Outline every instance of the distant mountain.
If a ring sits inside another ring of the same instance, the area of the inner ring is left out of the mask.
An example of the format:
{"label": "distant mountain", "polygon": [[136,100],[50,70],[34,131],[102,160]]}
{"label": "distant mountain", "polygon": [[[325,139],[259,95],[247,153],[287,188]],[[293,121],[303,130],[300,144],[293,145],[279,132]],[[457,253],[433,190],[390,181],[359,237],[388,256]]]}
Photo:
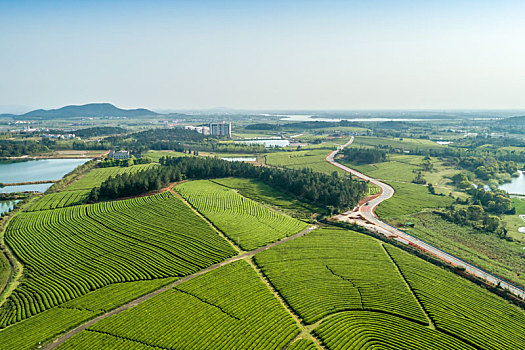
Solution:
{"label": "distant mountain", "polygon": [[68,118],[91,117],[137,117],[157,115],[159,114],[150,110],[141,108],[137,109],[121,109],[109,103],[90,103],[92,104],[78,105],[73,105],[67,106],[57,109],[46,110],[42,109],[35,110],[21,115],[16,115],[8,114],[0,115],[2,117],[9,117],[33,119],[53,119]]}

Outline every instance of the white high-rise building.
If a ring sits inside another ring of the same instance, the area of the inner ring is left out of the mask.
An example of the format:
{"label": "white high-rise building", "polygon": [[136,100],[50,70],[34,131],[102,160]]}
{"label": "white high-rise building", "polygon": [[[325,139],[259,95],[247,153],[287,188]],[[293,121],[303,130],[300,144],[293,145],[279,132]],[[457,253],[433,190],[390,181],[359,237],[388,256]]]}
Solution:
{"label": "white high-rise building", "polygon": [[210,123],[210,135],[222,136],[231,137],[231,123],[227,123],[223,122],[224,123]]}

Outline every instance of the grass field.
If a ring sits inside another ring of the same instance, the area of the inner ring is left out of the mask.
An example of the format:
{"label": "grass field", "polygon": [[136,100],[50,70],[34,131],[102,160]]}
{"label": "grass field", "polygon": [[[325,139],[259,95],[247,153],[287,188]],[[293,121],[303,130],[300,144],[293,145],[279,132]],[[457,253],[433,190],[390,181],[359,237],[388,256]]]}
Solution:
{"label": "grass field", "polygon": [[438,144],[434,141],[422,139],[396,138],[387,138],[371,136],[358,136],[354,138],[353,147],[366,147],[387,146],[398,149],[407,150],[417,150],[440,149],[448,146]]}
{"label": "grass field", "polygon": [[67,187],[65,190],[69,191],[74,190],[90,190],[93,188],[98,186],[108,178],[116,175],[125,173],[130,172],[136,172],[147,169],[153,166],[158,166],[155,164],[142,164],[129,167],[116,167],[100,168],[96,168],[91,171],[77,181]]}
{"label": "grass field", "polygon": [[525,197],[511,197],[512,202],[516,209],[516,213],[512,215],[503,215],[503,220],[506,225],[508,232],[508,236],[521,243],[521,244],[525,245],[525,233],[519,232],[518,229],[525,226],[525,221],[522,220],[519,215],[525,215]]}
{"label": "grass field", "polygon": [[175,189],[194,207],[205,216],[221,231],[244,250],[251,250],[291,235],[305,229],[308,224],[270,209],[231,190],[208,180],[197,180],[176,185]]}
{"label": "grass field", "polygon": [[154,161],[154,162],[158,162],[161,157],[181,157],[190,156],[186,153],[173,151],[159,151],[149,150],[145,155],[145,157],[150,159]]}
{"label": "grass field", "polygon": [[325,161],[326,156],[331,152],[329,149],[316,149],[312,150],[297,151],[285,152],[276,152],[265,155],[267,164],[282,167],[292,168],[294,169],[309,168],[315,171],[330,174],[336,171],[341,175],[347,175],[347,173],[342,170],[331,165]]}
{"label": "grass field", "polygon": [[[409,183],[389,182],[388,184],[394,188],[395,192],[394,196],[379,205],[376,210],[377,215],[384,219],[390,220],[409,214],[417,213],[423,211],[428,208],[443,208],[453,203],[453,199],[448,196],[440,196],[430,194],[425,186]],[[436,192],[441,193],[440,189],[436,189]]]}
{"label": "grass field", "polygon": [[234,255],[236,251],[185,204],[168,192],[157,195],[126,200],[28,213],[18,213],[11,221],[5,233],[5,240],[24,265],[24,274],[17,288],[0,309],[0,326],[4,327],[113,283],[135,281],[187,275]]}
{"label": "grass field", "polygon": [[130,341],[130,347],[136,343],[164,349],[281,349],[301,331],[289,314],[283,309],[278,301],[248,263],[244,261],[238,261],[192,280],[163,293],[131,309],[97,323],[65,343],[60,349],[83,349],[100,340],[101,334],[108,336],[108,347],[120,343],[122,338]]}
{"label": "grass field", "polygon": [[403,230],[421,239],[484,269],[498,275],[511,282],[525,287],[525,264],[523,244],[519,244],[501,239],[495,235],[479,231],[467,226],[461,226],[445,220],[437,215],[428,212],[398,217],[397,223],[411,222],[415,224],[415,228],[403,228]]}

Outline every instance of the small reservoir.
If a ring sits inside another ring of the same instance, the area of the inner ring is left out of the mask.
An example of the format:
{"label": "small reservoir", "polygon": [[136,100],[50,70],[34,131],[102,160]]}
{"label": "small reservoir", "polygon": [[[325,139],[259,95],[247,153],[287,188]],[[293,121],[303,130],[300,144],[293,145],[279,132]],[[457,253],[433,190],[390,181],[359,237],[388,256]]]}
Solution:
{"label": "small reservoir", "polygon": [[[90,159],[33,159],[29,160],[0,160],[0,183],[14,183],[38,181],[53,180],[58,180],[78,166],[88,161]],[[53,184],[51,183],[36,184],[17,186],[7,186],[0,189],[0,193],[5,193],[29,191],[34,191],[43,192]]]}
{"label": "small reservoir", "polygon": [[524,171],[519,170],[519,176],[517,177],[513,177],[511,182],[500,185],[499,188],[506,191],[506,192],[510,194],[514,194],[525,195],[525,176],[523,172]]}

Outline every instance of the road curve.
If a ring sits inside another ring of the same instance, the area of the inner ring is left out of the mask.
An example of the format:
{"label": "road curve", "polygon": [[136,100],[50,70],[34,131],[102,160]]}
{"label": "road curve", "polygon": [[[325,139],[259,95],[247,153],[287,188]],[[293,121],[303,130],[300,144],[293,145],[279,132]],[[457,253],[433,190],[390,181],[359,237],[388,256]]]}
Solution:
{"label": "road curve", "polygon": [[408,244],[427,252],[453,265],[463,268],[471,274],[476,276],[496,285],[498,284],[520,298],[525,299],[525,291],[522,289],[471,264],[413,236],[382,221],[375,215],[374,210],[380,203],[392,197],[395,192],[392,187],[378,180],[374,179],[335,161],[335,156],[342,150],[354,141],[354,136],[347,143],[331,153],[326,157],[326,161],[335,166],[361,179],[369,182],[381,188],[381,193],[366,204],[360,205],[351,211],[341,214],[340,218],[358,213],[364,218],[375,226],[381,229],[377,231],[404,243]]}

